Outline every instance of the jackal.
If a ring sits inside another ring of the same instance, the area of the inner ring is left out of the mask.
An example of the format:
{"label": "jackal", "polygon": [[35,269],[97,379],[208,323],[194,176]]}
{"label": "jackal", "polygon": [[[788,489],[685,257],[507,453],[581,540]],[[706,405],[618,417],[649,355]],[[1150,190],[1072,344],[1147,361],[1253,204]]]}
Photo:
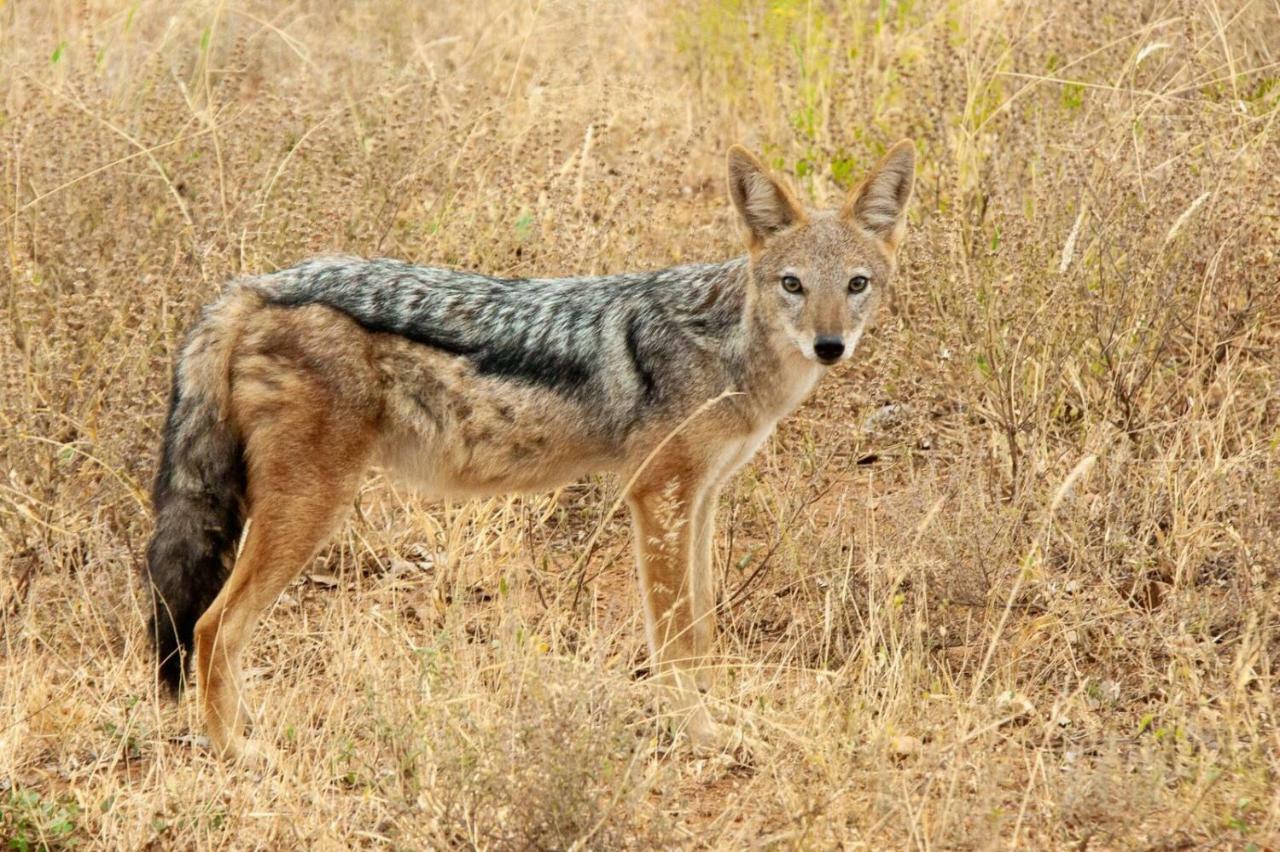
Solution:
{"label": "jackal", "polygon": [[633,521],[635,551],[653,669],[694,743],[715,748],[734,732],[714,722],[704,701],[714,634],[713,517],[721,488],[812,389],[828,367],[851,356],[893,274],[914,176],[913,145],[906,139],[893,147],[837,210],[809,210],[749,152],[737,145],[728,152],[728,186],[745,231],[747,255],[721,263],[598,277],[514,280],[380,259],[323,258],[233,284],[194,324],[176,367],[154,494],[156,522],[146,568],[154,608],[151,624],[162,679],[178,690],[193,640],[199,696],[213,748],[227,756],[266,754],[244,734],[248,719],[240,672],[242,652],[261,615],[305,565],[350,507],[365,471],[375,464],[437,495],[481,495],[551,489],[597,471],[620,473]]}

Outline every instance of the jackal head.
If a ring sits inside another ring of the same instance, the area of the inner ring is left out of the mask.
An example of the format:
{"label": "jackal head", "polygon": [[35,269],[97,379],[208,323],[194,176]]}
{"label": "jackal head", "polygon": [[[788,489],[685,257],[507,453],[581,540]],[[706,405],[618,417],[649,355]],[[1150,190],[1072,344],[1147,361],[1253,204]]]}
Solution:
{"label": "jackal head", "polygon": [[886,290],[895,268],[895,257],[906,231],[905,211],[912,189],[914,174],[914,145],[909,139],[895,144],[837,210],[811,210],[801,205],[786,185],[768,172],[758,159],[739,145],[730,149],[728,156],[729,192],[744,224],[756,302],[767,322],[793,342],[803,357],[828,365],[850,357],[864,329]]}

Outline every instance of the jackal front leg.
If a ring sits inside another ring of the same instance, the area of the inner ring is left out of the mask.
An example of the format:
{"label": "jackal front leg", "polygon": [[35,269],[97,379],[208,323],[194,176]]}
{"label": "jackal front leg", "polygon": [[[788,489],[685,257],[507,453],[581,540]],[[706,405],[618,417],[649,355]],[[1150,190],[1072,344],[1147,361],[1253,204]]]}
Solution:
{"label": "jackal front leg", "polygon": [[693,512],[693,536],[689,575],[693,628],[694,654],[698,663],[696,678],[698,688],[704,693],[710,690],[712,682],[712,657],[716,632],[716,581],[713,563],[714,523],[720,490],[719,484],[702,491],[694,503]]}
{"label": "jackal front leg", "polygon": [[709,576],[700,576],[704,569],[709,574],[709,549],[710,523],[701,509],[710,489],[694,478],[676,477],[645,482],[633,488],[629,501],[635,528],[635,544],[641,592],[646,616],[646,631],[657,680],[670,695],[677,720],[698,746],[718,747],[725,736],[711,717],[702,694],[707,678],[704,672],[713,629],[714,609]]}

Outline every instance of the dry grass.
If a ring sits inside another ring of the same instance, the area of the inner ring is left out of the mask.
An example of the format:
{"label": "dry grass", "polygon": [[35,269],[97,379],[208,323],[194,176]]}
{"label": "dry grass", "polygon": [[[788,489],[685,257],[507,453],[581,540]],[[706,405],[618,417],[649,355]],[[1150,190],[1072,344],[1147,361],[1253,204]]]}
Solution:
{"label": "dry grass", "polygon": [[[392,3],[21,2],[0,3],[0,459],[0,834],[16,847],[471,846],[491,848],[774,846],[1170,848],[1280,846],[1280,449],[1280,128],[1280,9],[1274,0],[867,2],[863,0]],[[852,366],[833,374],[726,494],[716,556],[726,586],[720,707],[764,741],[751,768],[695,759],[669,739],[647,686],[625,519],[604,517],[615,484],[596,480],[555,494],[466,504],[429,503],[371,481],[357,515],[258,631],[251,664],[261,734],[285,748],[288,765],[261,778],[222,764],[191,743],[193,708],[158,697],[143,629],[137,566],[150,527],[147,494],[174,346],[196,310],[228,278],[334,249],[514,274],[617,271],[738,253],[722,184],[722,151],[741,138],[819,201],[831,201],[882,148],[903,134],[919,139],[921,172],[897,300]],[[580,589],[573,572],[596,525],[605,524]]]}

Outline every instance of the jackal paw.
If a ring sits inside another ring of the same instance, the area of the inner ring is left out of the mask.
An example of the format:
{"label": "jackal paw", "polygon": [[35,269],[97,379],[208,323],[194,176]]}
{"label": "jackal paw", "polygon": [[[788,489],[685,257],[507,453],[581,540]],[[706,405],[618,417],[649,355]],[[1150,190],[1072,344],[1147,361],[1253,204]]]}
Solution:
{"label": "jackal paw", "polygon": [[700,725],[690,728],[688,733],[694,754],[701,757],[723,757],[734,763],[746,765],[751,763],[755,755],[761,753],[762,745],[739,726],[722,724],[708,721]]}
{"label": "jackal paw", "polygon": [[283,756],[278,750],[271,746],[258,741],[242,737],[227,744],[221,751],[224,758],[230,762],[246,768],[262,771],[270,771],[276,769],[282,764]]}

